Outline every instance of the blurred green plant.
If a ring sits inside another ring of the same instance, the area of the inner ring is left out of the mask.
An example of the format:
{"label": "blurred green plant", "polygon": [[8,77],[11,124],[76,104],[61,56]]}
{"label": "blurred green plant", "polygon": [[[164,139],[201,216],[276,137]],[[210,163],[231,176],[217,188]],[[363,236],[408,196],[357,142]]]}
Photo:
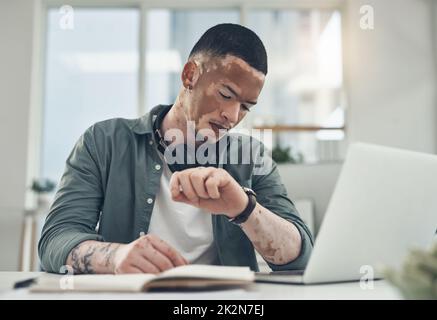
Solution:
{"label": "blurred green plant", "polygon": [[302,163],[304,159],[303,155],[299,152],[297,153],[293,153],[290,147],[282,148],[282,147],[278,145],[273,148],[272,152],[272,156],[273,160],[277,163]]}
{"label": "blurred green plant", "polygon": [[398,288],[403,296],[407,299],[437,299],[437,242],[435,242],[433,246],[427,251],[415,249],[410,252],[404,261],[401,269],[397,271],[392,269],[385,271],[385,275],[388,281]]}
{"label": "blurred green plant", "polygon": [[54,182],[48,179],[34,179],[31,186],[31,190],[38,194],[47,193],[53,191],[56,185]]}

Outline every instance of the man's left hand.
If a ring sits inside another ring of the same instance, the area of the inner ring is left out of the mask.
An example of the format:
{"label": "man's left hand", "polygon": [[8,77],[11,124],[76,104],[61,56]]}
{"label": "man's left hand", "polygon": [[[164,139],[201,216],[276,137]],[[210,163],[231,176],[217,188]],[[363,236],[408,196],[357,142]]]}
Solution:
{"label": "man's left hand", "polygon": [[174,173],[171,178],[170,183],[171,196],[174,201],[183,202],[216,214],[224,214],[231,218],[236,216],[242,212],[246,207],[248,203],[248,197],[241,187],[233,178],[230,174],[223,169],[219,168],[205,167],[196,167],[198,168],[188,169]]}

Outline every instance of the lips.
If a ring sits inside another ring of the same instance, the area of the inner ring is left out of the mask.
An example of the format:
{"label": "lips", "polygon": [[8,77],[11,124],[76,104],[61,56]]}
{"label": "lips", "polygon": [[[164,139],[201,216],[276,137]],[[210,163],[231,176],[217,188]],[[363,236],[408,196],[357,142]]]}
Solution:
{"label": "lips", "polygon": [[230,129],[230,128],[222,124],[215,122],[211,121],[209,122],[211,126],[215,129],[220,130],[226,130],[226,131]]}

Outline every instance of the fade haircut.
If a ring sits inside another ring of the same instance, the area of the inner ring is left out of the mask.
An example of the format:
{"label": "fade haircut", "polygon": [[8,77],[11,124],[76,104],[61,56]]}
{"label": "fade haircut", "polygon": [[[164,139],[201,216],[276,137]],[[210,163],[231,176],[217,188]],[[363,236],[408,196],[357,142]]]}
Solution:
{"label": "fade haircut", "polygon": [[266,75],[267,73],[267,54],[264,45],[255,32],[241,25],[228,23],[224,23],[212,27],[205,32],[190,51],[189,59],[199,53],[205,53],[215,57],[224,57],[227,55],[231,55],[240,58],[252,67]]}

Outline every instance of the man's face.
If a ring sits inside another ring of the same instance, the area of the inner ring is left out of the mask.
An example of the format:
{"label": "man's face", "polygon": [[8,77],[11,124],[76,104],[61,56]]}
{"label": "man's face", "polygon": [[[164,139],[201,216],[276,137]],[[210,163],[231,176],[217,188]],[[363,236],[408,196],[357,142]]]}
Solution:
{"label": "man's face", "polygon": [[264,83],[265,75],[261,72],[250,66],[242,59],[232,56],[228,56],[224,58],[211,58],[197,66],[199,73],[198,78],[193,83],[192,89],[187,97],[187,114],[188,120],[194,121],[196,126],[196,133],[202,130],[200,133],[207,137],[209,142],[215,142],[222,138],[224,130],[228,130],[236,126],[256,103]]}

